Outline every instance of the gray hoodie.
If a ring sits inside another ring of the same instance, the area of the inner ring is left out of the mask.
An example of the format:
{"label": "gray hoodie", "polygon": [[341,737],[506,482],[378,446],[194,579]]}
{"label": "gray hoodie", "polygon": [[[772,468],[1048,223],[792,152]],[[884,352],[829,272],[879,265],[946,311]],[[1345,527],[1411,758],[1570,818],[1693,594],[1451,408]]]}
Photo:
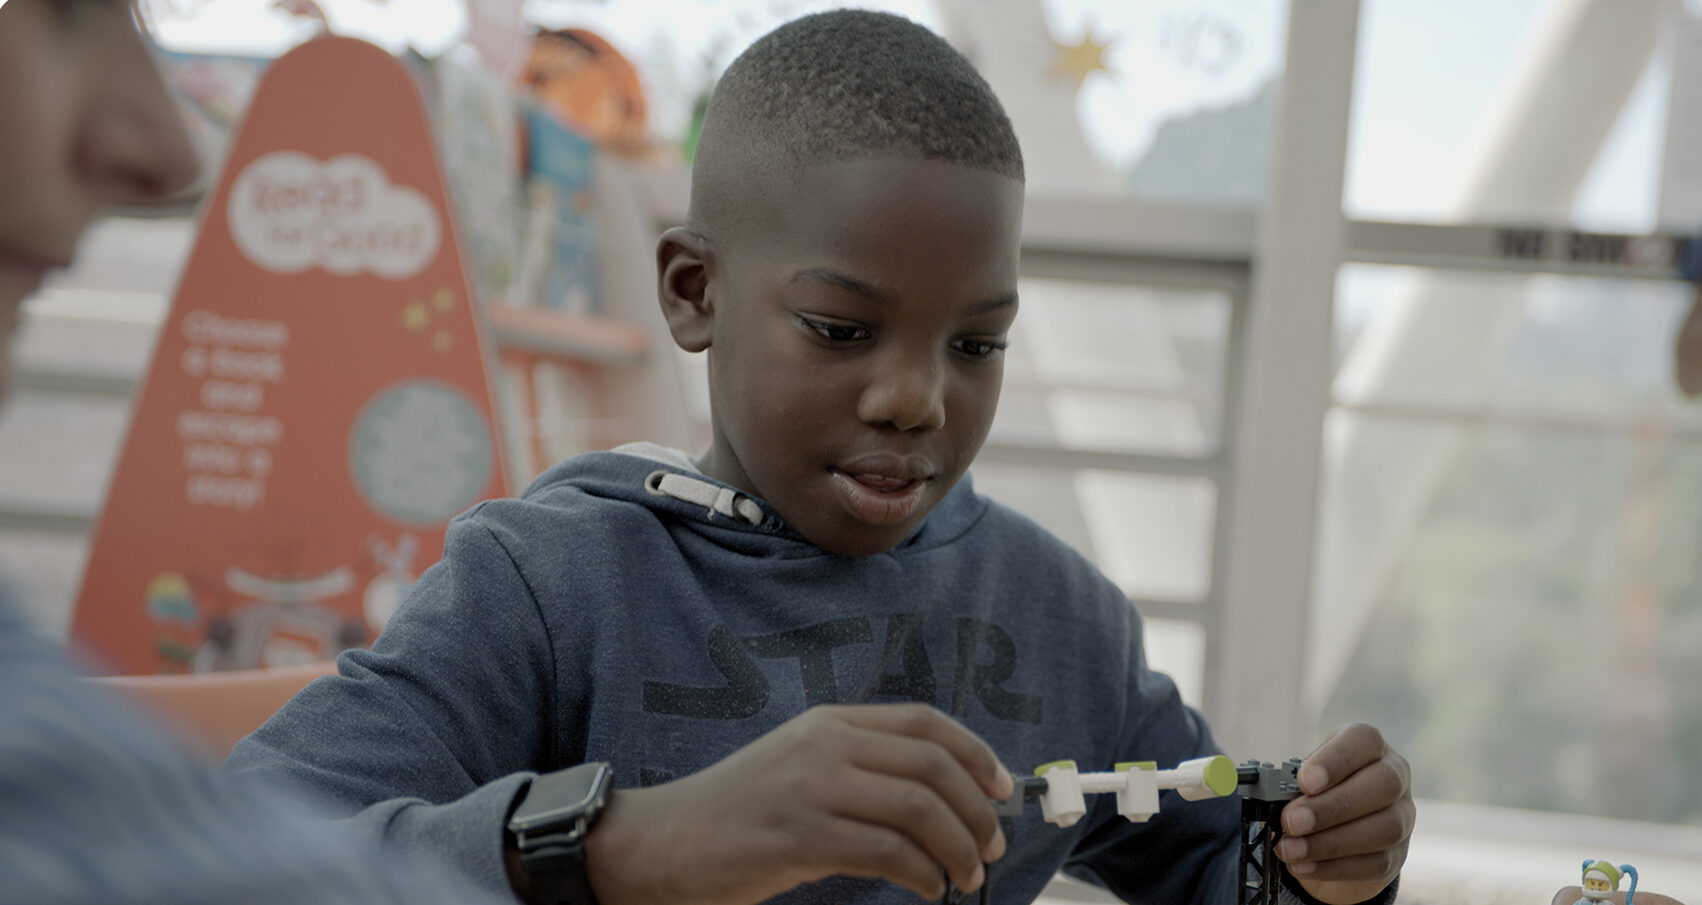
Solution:
{"label": "gray hoodie", "polygon": [[[1052,760],[1073,759],[1087,772],[1125,761],[1156,761],[1161,768],[1217,750],[1202,717],[1182,704],[1171,681],[1144,664],[1140,617],[1122,593],[1084,558],[1026,518],[975,493],[966,477],[906,541],[882,555],[846,559],[812,546],[765,504],[699,474],[683,455],[644,445],[571,458],[541,476],[521,498],[485,501],[452,522],[443,560],[427,571],[370,651],[344,653],[340,676],[318,680],[233,752],[227,770],[306,784],[346,806],[353,822],[399,846],[429,848],[494,886],[506,886],[500,857],[504,815],[528,776],[592,760],[611,762],[617,788],[660,783],[704,769],[810,706],[820,703],[913,700],[939,707],[983,737],[1016,776]],[[1131,903],[1234,902],[1239,813],[1234,799],[1188,803],[1165,791],[1160,815],[1140,825],[1117,816],[1111,796],[1092,796],[1087,817],[1067,830],[1043,822],[1037,804],[1005,822],[1009,853],[989,871],[995,902],[1029,902],[1060,868],[1110,889]],[[913,892],[874,881],[837,878],[799,888],[777,902],[915,902]]]}

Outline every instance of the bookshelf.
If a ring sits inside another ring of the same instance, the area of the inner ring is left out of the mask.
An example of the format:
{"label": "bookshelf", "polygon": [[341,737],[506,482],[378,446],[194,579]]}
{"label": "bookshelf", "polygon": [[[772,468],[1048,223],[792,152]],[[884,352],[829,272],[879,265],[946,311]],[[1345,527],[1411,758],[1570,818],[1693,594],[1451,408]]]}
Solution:
{"label": "bookshelf", "polygon": [[539,308],[491,304],[485,308],[486,319],[491,328],[491,338],[500,353],[522,353],[590,365],[632,367],[644,364],[651,337],[640,327],[613,318],[562,313]]}
{"label": "bookshelf", "polygon": [[657,204],[654,171],[680,171],[679,166],[629,158],[596,146],[530,102],[524,87],[504,83],[454,57],[424,58],[408,58],[431,113],[441,165],[454,202],[459,239],[493,358],[494,388],[501,414],[511,492],[520,492],[537,474],[569,455],[640,439],[686,447],[693,442],[676,355],[655,303],[654,242],[684,196]]}

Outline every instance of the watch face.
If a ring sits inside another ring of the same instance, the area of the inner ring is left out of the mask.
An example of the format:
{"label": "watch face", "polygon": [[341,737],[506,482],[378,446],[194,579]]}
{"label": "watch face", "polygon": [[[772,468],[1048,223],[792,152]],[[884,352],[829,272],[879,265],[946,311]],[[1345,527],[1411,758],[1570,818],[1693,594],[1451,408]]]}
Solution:
{"label": "watch face", "polygon": [[589,763],[542,775],[533,780],[525,797],[509,822],[510,829],[516,832],[528,832],[560,821],[576,819],[593,813],[602,806],[609,785],[610,771],[606,763]]}

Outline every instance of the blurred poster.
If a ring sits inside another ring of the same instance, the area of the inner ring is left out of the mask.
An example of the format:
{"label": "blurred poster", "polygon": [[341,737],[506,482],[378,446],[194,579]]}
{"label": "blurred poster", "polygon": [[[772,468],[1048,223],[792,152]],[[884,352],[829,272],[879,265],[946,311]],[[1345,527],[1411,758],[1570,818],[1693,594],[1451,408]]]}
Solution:
{"label": "blurred poster", "polygon": [[157,343],[94,538],[72,624],[72,635],[118,673],[194,672],[287,665],[326,658],[374,639],[422,569],[438,558],[449,518],[505,488],[484,349],[425,112],[409,72],[386,52],[353,39],[323,38],[304,43],[268,68],[202,214],[201,228]]}

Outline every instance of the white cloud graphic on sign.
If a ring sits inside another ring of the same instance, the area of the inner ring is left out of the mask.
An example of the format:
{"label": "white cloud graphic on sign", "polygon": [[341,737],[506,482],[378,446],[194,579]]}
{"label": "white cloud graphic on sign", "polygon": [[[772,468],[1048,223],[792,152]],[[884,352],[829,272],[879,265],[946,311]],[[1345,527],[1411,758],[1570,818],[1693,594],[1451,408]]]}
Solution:
{"label": "white cloud graphic on sign", "polygon": [[443,231],[437,213],[422,193],[410,187],[391,184],[387,173],[371,159],[356,154],[340,155],[322,163],[307,154],[282,150],[256,158],[239,175],[232,185],[227,212],[232,239],[253,264],[267,270],[290,275],[317,266],[334,275],[348,276],[366,272],[398,281],[418,274],[437,256]]}

